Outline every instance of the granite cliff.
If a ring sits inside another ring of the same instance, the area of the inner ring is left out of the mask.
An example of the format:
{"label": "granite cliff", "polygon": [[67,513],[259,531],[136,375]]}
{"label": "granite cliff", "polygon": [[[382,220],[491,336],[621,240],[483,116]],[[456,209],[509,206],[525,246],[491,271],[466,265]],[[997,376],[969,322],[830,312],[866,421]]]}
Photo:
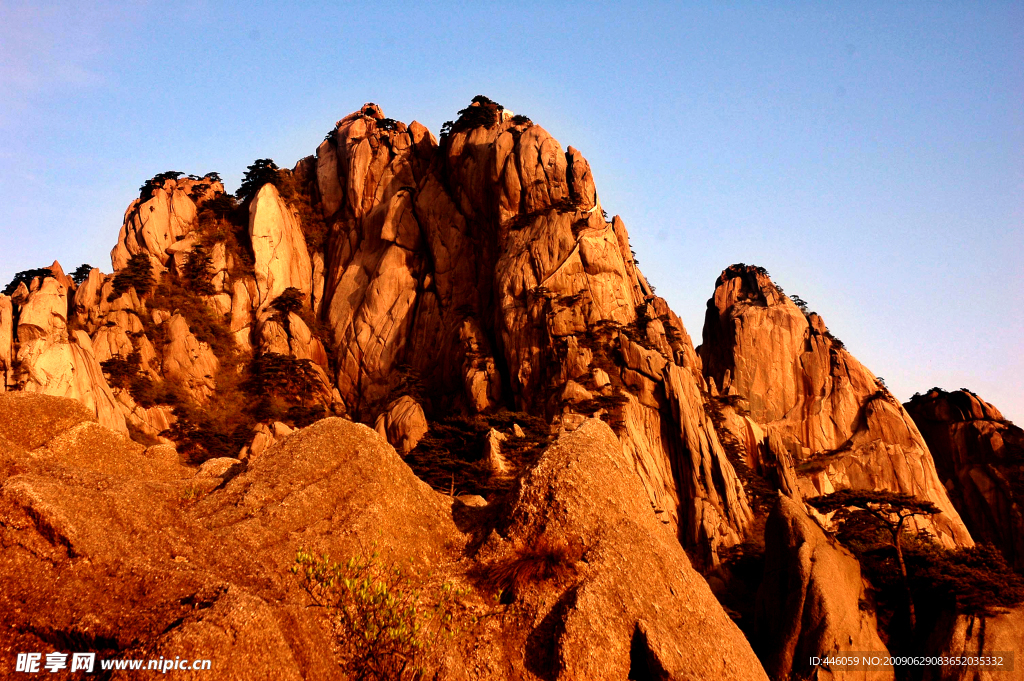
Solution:
{"label": "granite cliff", "polygon": [[[375,542],[386,557],[471,590],[456,616],[461,635],[434,664],[440,678],[641,679],[894,678],[891,667],[860,675],[806,666],[815,654],[907,647],[875,602],[876,576],[833,536],[833,523],[802,501],[840,489],[905,493],[934,504],[942,512],[912,521],[951,552],[992,540],[1020,566],[1019,430],[974,395],[931,393],[904,406],[828,330],[821,318],[781,292],[762,268],[731,265],[715,283],[699,348],[637,267],[624,222],[603,211],[589,165],[581,153],[485,97],[477,97],[435,137],[422,124],[397,122],[371,103],[339,120],[312,154],[287,170],[257,159],[234,196],[226,193],[219,176],[165,172],[147,181],[127,209],[111,257],[113,273],[83,266],[68,277],[59,264],[19,274],[0,298],[0,527],[4,550],[0,570],[5,655],[27,647],[84,645],[112,656],[170,656],[189,646],[249,662],[250,678],[329,678],[339,655],[290,570],[300,549],[341,557],[359,555]],[[963,614],[951,606],[946,619],[919,635],[933,650],[988,649],[965,634],[977,617],[1011,638],[1019,615]],[[493,575],[545,552],[539,578],[505,581]]]}

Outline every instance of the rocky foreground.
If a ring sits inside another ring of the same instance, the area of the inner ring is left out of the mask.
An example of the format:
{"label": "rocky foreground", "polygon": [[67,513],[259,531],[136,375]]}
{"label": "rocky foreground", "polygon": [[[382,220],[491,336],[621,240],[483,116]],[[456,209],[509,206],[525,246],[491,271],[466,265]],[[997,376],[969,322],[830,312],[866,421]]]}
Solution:
{"label": "rocky foreground", "polygon": [[[908,494],[936,509],[908,522],[911,565],[985,554],[975,541],[993,544],[1009,564],[1021,570],[1024,437],[993,408],[969,392],[930,391],[903,406],[799,298],[786,296],[762,268],[734,264],[714,284],[699,348],[637,268],[623,221],[604,215],[587,161],[572,146],[565,150],[539,126],[480,96],[435,138],[422,124],[394,122],[372,103],[341,119],[313,154],[288,171],[263,158],[252,165],[236,197],[226,194],[218,176],[164,173],[146,182],[128,209],[112,254],[113,274],[83,265],[70,276],[58,265],[20,273],[0,298],[0,647],[5,665],[21,651],[88,650],[109,657],[159,658],[202,653],[216,668],[194,678],[335,678],[348,653],[292,568],[300,551],[344,560],[379,553],[385,564],[407,566],[428,601],[444,602],[447,583],[459,594],[446,642],[433,647],[429,663],[439,678],[640,679],[908,678],[902,670],[843,671],[810,664],[809,659],[847,651],[959,653],[1015,649],[1022,669],[990,678],[1024,678],[1022,610],[965,607],[960,595],[931,599],[912,635],[881,553],[851,542],[806,501],[839,490]],[[927,670],[937,678],[973,678],[971,670]]]}

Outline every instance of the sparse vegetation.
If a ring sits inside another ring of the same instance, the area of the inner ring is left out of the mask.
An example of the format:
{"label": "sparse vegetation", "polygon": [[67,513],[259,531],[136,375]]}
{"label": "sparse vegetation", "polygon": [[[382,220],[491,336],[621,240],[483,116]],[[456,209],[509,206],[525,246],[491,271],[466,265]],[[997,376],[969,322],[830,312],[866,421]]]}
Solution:
{"label": "sparse vegetation", "polygon": [[505,109],[499,104],[482,95],[477,95],[472,100],[470,105],[458,112],[459,116],[454,122],[448,121],[441,127],[441,136],[445,137],[464,130],[468,130],[478,127],[492,127],[500,121],[500,112]]}
{"label": "sparse vegetation", "polygon": [[[940,511],[933,503],[904,494],[870,490],[843,490],[806,501],[824,513],[834,512],[833,520],[837,525],[836,538],[851,548],[858,557],[874,588],[881,621],[900,644],[907,645],[911,641],[903,635],[916,629],[918,605],[922,605],[926,618],[930,619],[941,611],[952,609],[965,614],[990,615],[1024,602],[1024,582],[1007,565],[996,548],[984,545],[950,550],[939,545],[929,533],[910,533],[905,524],[913,516],[930,516]],[[906,624],[900,624],[905,612]]]}
{"label": "sparse vegetation", "polygon": [[87,264],[80,265],[72,272],[71,277],[75,284],[79,286],[87,280],[90,273],[93,268],[91,265]]}
{"label": "sparse vegetation", "polygon": [[156,189],[162,188],[167,180],[176,180],[184,174],[178,171],[166,171],[156,175],[152,178],[146,181],[140,188],[140,202],[145,203],[151,199]]}
{"label": "sparse vegetation", "polygon": [[472,416],[446,415],[436,419],[430,419],[430,430],[415,449],[407,455],[406,462],[420,478],[438,491],[476,494],[485,495],[506,491],[511,484],[511,478],[494,478],[484,458],[485,436],[491,428],[508,433],[516,423],[524,430],[525,438],[510,437],[502,445],[502,453],[513,471],[521,471],[536,461],[552,438],[545,419],[525,413],[501,410],[493,414]]}
{"label": "sparse vegetation", "polygon": [[214,294],[215,290],[212,283],[213,274],[212,259],[207,247],[200,241],[194,245],[183,268],[182,283],[186,288],[199,295],[209,296]]}
{"label": "sparse vegetation", "polygon": [[469,592],[446,582],[430,586],[430,576],[424,578],[397,564],[387,561],[376,551],[366,555],[356,555],[344,562],[334,562],[326,553],[318,557],[300,548],[291,571],[299,577],[314,606],[322,608],[333,630],[341,656],[341,667],[347,678],[357,681],[402,681],[434,678],[440,655],[445,644],[461,632],[458,619],[460,602]]}
{"label": "sparse vegetation", "polygon": [[242,183],[236,193],[236,197],[241,204],[248,204],[265,184],[277,182],[279,169],[272,159],[258,159],[251,164],[244,175]]}
{"label": "sparse vegetation", "polygon": [[529,584],[550,581],[562,585],[577,575],[579,562],[584,552],[584,547],[579,544],[571,544],[563,539],[543,534],[534,541],[518,546],[511,556],[491,562],[479,571],[482,587],[506,597],[513,597]]}
{"label": "sparse vegetation", "polygon": [[141,252],[132,256],[125,267],[114,278],[112,291],[107,298],[108,302],[115,300],[128,291],[133,288],[140,298],[148,295],[155,285],[152,266],[149,257]]}
{"label": "sparse vegetation", "polygon": [[16,291],[20,283],[24,283],[26,287],[30,287],[33,280],[38,277],[42,278],[54,276],[52,271],[48,268],[36,268],[16,273],[14,277],[3,290],[3,294],[10,296]]}

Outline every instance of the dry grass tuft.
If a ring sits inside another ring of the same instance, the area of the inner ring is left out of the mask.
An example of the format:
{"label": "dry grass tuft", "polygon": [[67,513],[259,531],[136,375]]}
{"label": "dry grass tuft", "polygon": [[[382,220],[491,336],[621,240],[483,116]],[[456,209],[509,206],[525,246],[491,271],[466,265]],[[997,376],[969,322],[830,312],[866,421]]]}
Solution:
{"label": "dry grass tuft", "polygon": [[491,562],[480,569],[479,574],[481,584],[485,589],[502,594],[515,594],[528,584],[550,581],[561,584],[567,582],[578,574],[578,565],[584,552],[582,545],[567,543],[564,539],[541,535],[537,540],[528,545],[520,547],[509,557]]}

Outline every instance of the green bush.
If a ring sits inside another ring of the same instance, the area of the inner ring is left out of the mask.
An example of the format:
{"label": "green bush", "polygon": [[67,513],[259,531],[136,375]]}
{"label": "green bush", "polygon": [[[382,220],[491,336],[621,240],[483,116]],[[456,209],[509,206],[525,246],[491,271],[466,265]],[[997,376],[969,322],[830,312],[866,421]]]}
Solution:
{"label": "green bush", "polygon": [[152,271],[152,265],[147,255],[140,253],[132,256],[125,267],[114,278],[112,291],[107,297],[108,302],[114,301],[133,287],[140,298],[146,296],[153,288],[155,284]]}
{"label": "green bush", "polygon": [[83,264],[79,266],[72,272],[71,277],[75,284],[79,286],[86,281],[93,268],[90,264]]}
{"label": "green bush", "polygon": [[214,294],[215,290],[212,283],[213,275],[212,259],[207,248],[201,242],[194,245],[183,268],[183,283],[186,288],[197,294],[209,296]]}
{"label": "green bush", "polygon": [[175,180],[180,177],[183,173],[178,171],[168,171],[158,174],[143,184],[140,188],[140,201],[143,203],[150,200],[155,190],[163,187],[166,180],[171,179]]}
{"label": "green bush", "polygon": [[258,159],[248,167],[241,184],[236,194],[240,203],[247,204],[252,200],[263,186],[268,183],[277,183],[279,169],[272,159]]}
{"label": "green bush", "polygon": [[3,290],[3,294],[9,296],[14,293],[20,283],[24,283],[26,287],[30,287],[33,280],[38,277],[42,278],[54,276],[52,271],[48,268],[36,268],[16,273],[14,277]]}
{"label": "green bush", "polygon": [[376,551],[367,556],[357,555],[343,563],[333,562],[326,553],[318,557],[300,548],[291,572],[301,577],[303,587],[314,605],[324,610],[334,630],[344,675],[357,681],[399,681],[435,678],[443,645],[462,633],[457,621],[460,600],[469,593],[445,581],[428,591],[426,581],[397,564],[385,561]]}

